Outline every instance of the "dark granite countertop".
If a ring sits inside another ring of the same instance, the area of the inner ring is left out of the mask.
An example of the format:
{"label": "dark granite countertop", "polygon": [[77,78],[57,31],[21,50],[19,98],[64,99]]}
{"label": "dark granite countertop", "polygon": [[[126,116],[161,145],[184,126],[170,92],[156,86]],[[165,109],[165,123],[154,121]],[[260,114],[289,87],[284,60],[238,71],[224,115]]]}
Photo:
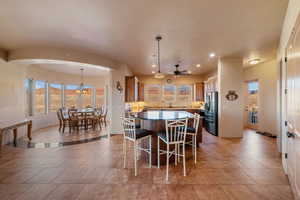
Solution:
{"label": "dark granite countertop", "polygon": [[152,111],[148,111],[137,113],[134,117],[139,119],[148,120],[174,120],[188,118],[192,118],[193,116],[194,115],[190,113],[185,111],[170,111],[154,110],[150,110]]}

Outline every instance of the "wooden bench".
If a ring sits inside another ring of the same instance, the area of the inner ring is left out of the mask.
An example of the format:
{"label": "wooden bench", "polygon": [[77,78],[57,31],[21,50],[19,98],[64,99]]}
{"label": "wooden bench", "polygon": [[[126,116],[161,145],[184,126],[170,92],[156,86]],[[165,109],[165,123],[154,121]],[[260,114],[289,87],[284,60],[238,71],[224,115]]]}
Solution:
{"label": "wooden bench", "polygon": [[25,120],[21,120],[17,121],[18,120],[2,122],[0,120],[0,153],[1,151],[3,136],[4,132],[11,130],[13,130],[14,138],[14,145],[16,145],[17,140],[17,136],[18,132],[17,130],[18,128],[23,126],[27,126],[27,136],[29,140],[31,140],[32,120],[26,119]]}

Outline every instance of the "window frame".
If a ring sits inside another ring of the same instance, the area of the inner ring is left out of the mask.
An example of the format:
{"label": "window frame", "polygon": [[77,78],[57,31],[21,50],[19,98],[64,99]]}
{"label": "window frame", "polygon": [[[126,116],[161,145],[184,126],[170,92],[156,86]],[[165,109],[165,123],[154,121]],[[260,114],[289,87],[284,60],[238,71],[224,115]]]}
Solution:
{"label": "window frame", "polygon": [[[74,87],[72,88],[76,88],[80,86],[79,85],[73,84],[69,84],[53,82],[50,82],[42,80],[37,80],[30,78],[25,78],[23,83],[23,87],[25,91],[24,94],[24,101],[26,105],[27,109],[24,109],[25,116],[28,117],[36,116],[41,115],[46,115],[55,112],[51,110],[51,95],[50,88],[52,84],[56,85],[54,84],[60,85],[60,103],[59,107],[66,107],[67,103],[66,102],[67,98],[66,91],[69,85]],[[85,85],[85,87],[91,88],[91,92],[90,96],[91,100],[89,104],[93,107],[95,107],[97,102],[96,101],[96,88],[100,88],[104,90],[103,97],[103,106],[107,105],[108,96],[107,91],[107,85],[102,86],[98,87],[93,85]],[[44,108],[43,112],[37,112],[36,106],[37,98],[36,100],[37,88],[37,82],[40,82],[44,84],[43,86],[44,90]],[[86,107],[83,104],[84,98],[82,95],[78,94],[77,93],[76,98],[75,107],[82,108]],[[27,92],[27,88],[28,90],[28,95]]]}
{"label": "window frame", "polygon": [[[189,84],[178,84],[176,90],[177,88],[176,93],[176,104],[178,101],[178,99],[180,95],[179,94],[180,87],[187,86],[189,88],[190,92],[189,98],[187,102],[188,102],[192,103],[193,101],[194,92],[193,88],[194,89],[193,85]],[[189,95],[184,95],[187,96]]]}
{"label": "window frame", "polygon": [[[34,80],[31,78],[25,78],[24,83],[25,95],[25,99],[24,97],[26,109],[25,110],[25,117],[32,117],[34,114],[34,96]],[[26,86],[25,82],[27,82],[28,80],[28,87],[27,89]],[[28,95],[26,90],[27,90],[28,88]]]}
{"label": "window frame", "polygon": [[[64,107],[69,107],[71,106],[67,106],[67,98],[66,91],[70,89],[67,89],[68,86],[76,86],[78,89],[79,85],[73,84],[65,84],[64,87]],[[81,95],[77,94],[77,98],[76,100],[75,107],[80,107],[81,101],[80,96]]]}
{"label": "window frame", "polygon": [[[161,100],[161,101],[166,103],[170,103],[172,104],[176,102],[177,98],[177,85],[173,84],[165,84],[163,85],[162,85]],[[173,97],[174,97],[173,101],[166,101],[165,98],[165,88],[170,86],[174,87],[174,92]]]}
{"label": "window frame", "polygon": [[[248,94],[256,94],[259,90],[259,84],[258,80],[254,80],[252,81],[248,81],[247,84],[247,88]],[[257,86],[254,90],[249,88],[251,87],[251,84],[255,84],[255,86]]]}
{"label": "window frame", "polygon": [[103,87],[95,87],[95,91],[94,95],[95,99],[94,103],[94,107],[96,107],[98,103],[97,100],[97,89],[103,89],[103,105],[101,106],[106,106],[107,99],[106,90],[106,85]]}
{"label": "window frame", "polygon": [[48,107],[47,105],[48,109],[48,113],[53,113],[57,111],[51,111],[51,95],[50,88],[52,84],[60,85],[60,103],[59,107],[62,108],[60,107],[64,107],[63,102],[63,92],[64,84],[52,82],[50,83],[48,83],[48,87],[46,88],[48,88],[47,93],[48,98],[47,99]]}
{"label": "window frame", "polygon": [[[33,116],[38,115],[43,115],[48,114],[47,111],[48,111],[47,100],[47,82],[43,80],[33,80],[33,99],[32,103],[33,102],[32,106],[33,110]],[[38,81],[43,82],[44,82],[45,86],[44,84],[45,89],[44,94],[44,111],[42,112],[37,112],[36,105],[36,92],[37,90],[36,85]]]}

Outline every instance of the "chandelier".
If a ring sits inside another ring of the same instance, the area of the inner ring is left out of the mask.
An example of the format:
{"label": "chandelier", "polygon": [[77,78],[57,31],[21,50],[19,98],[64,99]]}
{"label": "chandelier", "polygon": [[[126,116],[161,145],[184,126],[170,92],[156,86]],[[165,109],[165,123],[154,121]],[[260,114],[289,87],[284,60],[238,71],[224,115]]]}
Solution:
{"label": "chandelier", "polygon": [[158,79],[162,79],[166,76],[162,73],[161,74],[160,67],[160,40],[163,38],[160,36],[158,36],[154,39],[156,39],[158,44],[157,45],[157,57],[158,71],[159,72],[155,73],[154,77]]}
{"label": "chandelier", "polygon": [[88,90],[89,89],[85,88],[83,80],[83,70],[85,69],[81,68],[80,71],[81,69],[81,82],[78,89],[76,91],[77,94],[83,95],[88,94]]}

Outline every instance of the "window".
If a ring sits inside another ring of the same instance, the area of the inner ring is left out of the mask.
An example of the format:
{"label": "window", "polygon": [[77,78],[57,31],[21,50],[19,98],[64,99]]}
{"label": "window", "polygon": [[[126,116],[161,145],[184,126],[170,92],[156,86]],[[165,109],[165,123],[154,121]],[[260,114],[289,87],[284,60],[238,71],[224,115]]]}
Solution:
{"label": "window", "polygon": [[253,94],[257,93],[259,88],[259,84],[258,81],[250,81],[252,82],[248,82],[248,90],[249,94]]}
{"label": "window", "polygon": [[25,93],[25,116],[32,116],[32,79],[25,79],[24,83]]}
{"label": "window", "polygon": [[176,86],[174,85],[164,85],[163,88],[163,101],[167,103],[172,103],[176,101]]}
{"label": "window", "polygon": [[50,83],[48,87],[48,95],[49,99],[48,100],[49,108],[49,112],[55,112],[61,107],[63,106],[61,105],[62,99],[61,101],[62,93],[62,85],[60,84],[56,84]]}
{"label": "window", "polygon": [[182,105],[187,105],[191,103],[192,101],[192,86],[190,85],[179,85],[177,89],[177,96],[176,101],[179,106],[179,104]]}
{"label": "window", "polygon": [[144,89],[145,95],[145,101],[149,103],[147,104],[150,106],[167,106],[165,105],[172,106],[187,106],[191,104],[193,100],[193,85],[179,85],[167,84],[163,85],[157,84],[146,84]]}
{"label": "window", "polygon": [[80,95],[78,91],[79,86],[71,84],[67,85],[52,83],[48,83],[45,81],[38,80],[34,81],[31,79],[25,79],[24,82],[24,91],[25,89],[24,98],[25,107],[24,111],[26,116],[32,116],[34,112],[34,114],[39,114],[43,113],[46,114],[49,112],[55,112],[63,106],[69,108],[75,107],[76,108],[82,108],[90,106],[93,107],[96,105],[98,107],[104,106],[106,101],[105,88],[98,88],[96,89],[92,86],[85,85],[84,88],[88,91],[84,94]]}
{"label": "window", "polygon": [[44,81],[40,81],[38,80],[36,81],[35,82],[35,113],[39,114],[41,113],[45,113],[45,109],[46,107],[45,105],[46,101],[45,97],[46,93],[46,83]]}
{"label": "window", "polygon": [[93,103],[92,100],[92,96],[93,88],[90,86],[84,86],[84,87],[87,91],[87,93],[82,95],[81,97],[82,99],[82,107],[91,107]]}
{"label": "window", "polygon": [[160,102],[161,100],[161,85],[146,85],[145,90],[145,101],[150,102]]}
{"label": "window", "polygon": [[69,108],[73,107],[77,107],[79,99],[79,94],[77,94],[76,90],[77,90],[79,86],[75,85],[66,85],[65,90],[65,107]]}
{"label": "window", "polygon": [[105,103],[105,95],[104,91],[105,92],[104,88],[96,88],[96,95],[95,93],[96,97],[96,101],[95,104],[97,108],[98,106],[98,108],[104,105]]}

